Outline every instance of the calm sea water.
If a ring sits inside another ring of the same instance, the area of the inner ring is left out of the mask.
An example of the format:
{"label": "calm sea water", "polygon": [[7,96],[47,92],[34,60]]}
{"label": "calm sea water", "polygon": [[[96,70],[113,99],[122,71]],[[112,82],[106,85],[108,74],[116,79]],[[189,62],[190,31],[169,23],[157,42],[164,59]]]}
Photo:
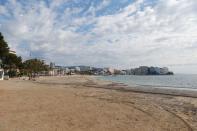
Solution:
{"label": "calm sea water", "polygon": [[108,76],[103,76],[99,77],[99,79],[112,81],[115,82],[123,83],[132,86],[146,86],[159,87],[166,88],[164,87],[182,88],[186,88],[197,89],[197,75],[188,75],[176,74],[178,75],[174,75],[156,76],[142,76],[130,75],[126,75]]}

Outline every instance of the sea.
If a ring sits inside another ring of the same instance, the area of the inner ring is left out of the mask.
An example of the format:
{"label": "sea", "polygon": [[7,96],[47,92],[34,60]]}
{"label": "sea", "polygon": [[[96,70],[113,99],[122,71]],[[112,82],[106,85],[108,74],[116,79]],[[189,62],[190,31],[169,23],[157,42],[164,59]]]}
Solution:
{"label": "sea", "polygon": [[136,86],[141,87],[139,86],[147,87],[168,88],[185,89],[192,89],[197,90],[197,75],[181,74],[176,74],[174,75],[146,75],[142,76],[134,75],[119,75],[103,76],[99,76],[98,79],[110,81],[119,83],[123,83],[129,86],[135,87]]}

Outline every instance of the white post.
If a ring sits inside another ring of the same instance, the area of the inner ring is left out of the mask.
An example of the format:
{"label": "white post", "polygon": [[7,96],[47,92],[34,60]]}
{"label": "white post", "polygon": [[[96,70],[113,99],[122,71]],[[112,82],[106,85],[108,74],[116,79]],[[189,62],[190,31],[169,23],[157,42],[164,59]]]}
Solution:
{"label": "white post", "polygon": [[0,80],[4,80],[4,70],[2,69],[0,69]]}

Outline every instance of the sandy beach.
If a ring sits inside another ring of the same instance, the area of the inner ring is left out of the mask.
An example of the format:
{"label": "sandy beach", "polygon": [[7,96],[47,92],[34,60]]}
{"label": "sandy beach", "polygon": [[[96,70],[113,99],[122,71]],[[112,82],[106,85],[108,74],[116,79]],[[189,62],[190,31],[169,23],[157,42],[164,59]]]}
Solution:
{"label": "sandy beach", "polygon": [[18,79],[14,79],[7,81],[0,81],[0,131],[197,131],[197,98],[171,95],[157,94],[134,92],[121,90],[120,87],[125,85],[97,80],[93,77],[89,76],[66,76],[64,77],[41,77],[35,81],[27,81]]}

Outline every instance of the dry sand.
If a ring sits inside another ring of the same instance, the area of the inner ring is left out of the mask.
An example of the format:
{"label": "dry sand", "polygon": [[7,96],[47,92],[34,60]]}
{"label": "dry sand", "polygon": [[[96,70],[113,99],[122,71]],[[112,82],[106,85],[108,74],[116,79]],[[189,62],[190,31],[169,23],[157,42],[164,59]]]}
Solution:
{"label": "dry sand", "polygon": [[[0,81],[0,131],[193,131],[197,130],[197,98],[168,95],[141,93],[119,90],[112,90],[117,88],[122,85],[96,80],[94,77],[86,76],[68,76],[66,77],[50,77],[40,78],[35,81],[26,81],[15,79],[8,81]],[[105,89],[109,88],[113,89]]]}

